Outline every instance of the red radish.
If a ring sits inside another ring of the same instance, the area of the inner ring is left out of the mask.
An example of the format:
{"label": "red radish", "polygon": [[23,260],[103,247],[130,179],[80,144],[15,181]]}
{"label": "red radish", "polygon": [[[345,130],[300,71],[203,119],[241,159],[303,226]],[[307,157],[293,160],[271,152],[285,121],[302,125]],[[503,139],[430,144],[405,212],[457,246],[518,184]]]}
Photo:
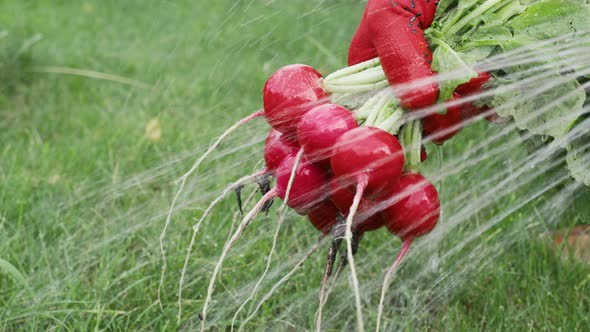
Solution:
{"label": "red radish", "polygon": [[353,129],[345,133],[337,140],[335,149],[330,161],[333,174],[343,185],[352,180],[356,183],[356,191],[346,219],[346,228],[345,235],[347,247],[347,259],[351,273],[351,277],[355,298],[356,313],[359,330],[364,330],[363,324],[361,298],[358,279],[353,254],[352,226],[357,210],[364,195],[376,197],[391,182],[402,174],[405,160],[403,149],[397,138],[383,130],[373,127],[364,126]]}
{"label": "red radish", "polygon": [[333,104],[326,104],[317,106],[305,114],[301,119],[297,128],[297,136],[299,144],[303,147],[304,153],[308,160],[326,168],[330,166],[330,158],[334,146],[338,138],[344,133],[358,126],[353,114],[347,109],[339,105]]}
{"label": "red radish", "polygon": [[462,107],[461,117],[463,121],[468,121],[473,119],[479,115],[483,112],[483,109],[481,109],[471,103],[468,103]]}
{"label": "red radish", "polygon": [[[488,72],[483,72],[478,74],[478,76],[472,79],[468,82],[461,85],[456,88],[455,92],[463,96],[467,96],[472,95],[478,93],[483,89],[483,85],[488,82],[491,76]],[[472,103],[467,103],[463,108],[462,112],[462,116],[463,120],[469,120],[474,118],[483,113],[488,112],[489,108],[486,107],[480,108],[476,106]],[[488,121],[493,122],[493,117],[497,114],[493,113],[485,117]]]}
{"label": "red radish", "polygon": [[353,254],[352,224],[361,201],[366,191],[369,195],[377,195],[390,182],[401,175],[405,160],[403,150],[397,138],[380,129],[372,127],[358,127],[345,133],[338,139],[334,153],[330,159],[331,168],[336,178],[344,183],[353,179],[356,183],[356,191],[346,219],[346,226],[345,235],[347,247],[347,259],[351,272],[351,277],[355,298],[356,313],[359,330],[364,330],[359,285]]}
{"label": "red radish", "polygon": [[[358,217],[355,218],[354,230],[362,232],[372,231],[381,228],[383,225],[383,221],[376,208],[378,202],[366,198],[362,198],[359,205],[358,212]],[[341,211],[348,215],[349,209],[353,202],[354,194],[347,189],[337,180],[333,179],[330,183],[330,197],[335,206]]]}
{"label": "red radish", "polygon": [[333,174],[343,184],[350,181],[360,183],[360,178],[366,178],[367,185],[366,190],[367,195],[375,197],[390,183],[402,174],[405,159],[402,147],[396,137],[378,128],[362,126],[351,130],[345,133],[337,140],[335,149],[330,161]]}
{"label": "red radish", "polygon": [[277,130],[271,128],[265,142],[264,157],[267,171],[274,173],[285,157],[296,154],[300,148],[295,141],[290,140]]}
{"label": "red radish", "polygon": [[[306,214],[327,197],[327,178],[324,170],[306,160],[303,155],[297,166],[287,202],[287,205],[292,208],[298,213],[302,215]],[[276,172],[277,176],[276,187],[277,195],[284,201],[291,174],[297,159],[295,155],[289,155],[281,163]]]}
{"label": "red radish", "polygon": [[463,108],[462,117],[464,121],[471,119],[480,115],[484,115],[484,118],[490,123],[499,125],[508,123],[511,119],[508,117],[502,117],[497,114],[491,107],[486,106],[479,108],[472,104],[468,104]]}
{"label": "red radish", "polygon": [[484,117],[484,118],[490,122],[493,122],[493,117],[498,115],[494,112],[490,113],[490,108],[485,106],[480,108],[476,106],[471,103],[467,103],[462,109],[462,114],[461,116],[463,121],[473,121],[473,119],[481,115],[482,114],[489,114]]}
{"label": "red radish", "polygon": [[488,72],[480,72],[478,76],[472,79],[468,82],[462,84],[458,86],[455,90],[455,92],[463,96],[478,92],[482,89],[484,84],[488,82],[491,76]]}
{"label": "red radish", "polygon": [[425,162],[428,156],[424,145],[422,143],[420,151],[420,162]]}
{"label": "red radish", "polygon": [[440,215],[440,205],[437,191],[433,185],[419,173],[405,173],[390,186],[387,200],[392,202],[381,213],[387,227],[390,232],[405,240],[410,238],[414,238],[429,233],[436,225]]}
{"label": "red radish", "polygon": [[337,219],[340,212],[338,208],[329,200],[325,200],[307,214],[309,220],[313,226],[324,234],[328,234],[331,230],[333,226],[337,223]]}
{"label": "red radish", "polygon": [[[461,104],[451,106],[447,106],[447,110],[446,114],[433,113],[423,119],[423,131],[425,136],[432,136],[431,141],[438,145],[442,144],[447,140],[451,138],[461,130],[461,123],[463,119],[463,105]],[[457,93],[453,93],[453,96],[450,101],[454,101],[461,98]]]}
{"label": "red radish", "polygon": [[282,67],[269,77],[263,88],[264,115],[271,126],[275,129],[291,137],[295,136],[298,122],[307,111],[321,103],[327,102],[327,93],[323,87],[322,76],[318,71],[307,65],[296,64]]}
{"label": "red radish", "polygon": [[406,173],[391,185],[388,197],[384,202],[388,205],[381,213],[387,227],[389,231],[402,239],[402,247],[395,260],[386,273],[383,284],[378,312],[377,326],[379,326],[383,311],[385,294],[391,278],[401,263],[408,252],[412,243],[415,238],[429,233],[436,225],[440,216],[440,206],[438,194],[434,186],[426,179],[418,173]]}

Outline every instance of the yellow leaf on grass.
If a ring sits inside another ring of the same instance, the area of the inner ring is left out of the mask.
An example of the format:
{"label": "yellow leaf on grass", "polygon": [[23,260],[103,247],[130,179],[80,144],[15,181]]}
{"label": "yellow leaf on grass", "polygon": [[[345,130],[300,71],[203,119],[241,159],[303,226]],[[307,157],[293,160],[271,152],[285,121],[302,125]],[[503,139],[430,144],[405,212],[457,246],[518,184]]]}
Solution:
{"label": "yellow leaf on grass", "polygon": [[159,142],[161,139],[161,126],[160,122],[158,118],[154,118],[149,121],[145,127],[145,135],[150,141],[155,142]]}
{"label": "yellow leaf on grass", "polygon": [[48,182],[53,185],[57,184],[61,178],[61,176],[59,174],[55,173],[48,178]]}

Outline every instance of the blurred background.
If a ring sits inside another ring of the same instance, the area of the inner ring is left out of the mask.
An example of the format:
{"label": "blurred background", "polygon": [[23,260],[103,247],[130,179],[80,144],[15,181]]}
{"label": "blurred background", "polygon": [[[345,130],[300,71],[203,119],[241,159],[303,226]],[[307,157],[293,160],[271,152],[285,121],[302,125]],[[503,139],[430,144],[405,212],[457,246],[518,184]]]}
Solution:
{"label": "blurred background", "polygon": [[[268,126],[262,121],[251,123],[234,135],[190,178],[162,242],[166,257],[165,273],[160,240],[168,210],[177,188],[175,181],[219,134],[236,121],[261,107],[261,88],[271,72],[288,63],[306,63],[326,74],[345,66],[348,45],[365,3],[349,0],[327,1],[159,1],[151,0],[57,1],[3,0],[0,4],[0,331],[68,330],[192,330],[200,326],[199,315],[212,269],[235,222],[237,208],[230,194],[202,225],[187,262],[182,298],[178,297],[179,280],[195,222],[228,184],[259,169]],[[425,175],[435,176],[489,136],[498,135],[503,139],[482,149],[481,158],[438,181],[444,212],[441,231],[421,241],[391,286],[385,317],[387,328],[414,330],[590,330],[590,241],[586,225],[590,222],[589,189],[573,184],[561,166],[525,162],[530,151],[517,132],[483,122],[474,124],[445,145],[443,164],[439,166],[433,146]],[[224,265],[210,309],[208,328],[227,331],[232,323],[247,330],[300,330],[312,328],[328,242],[264,302],[264,297],[317,241],[318,233],[301,217],[290,213],[281,229],[276,230],[276,205],[268,216],[256,218]],[[383,230],[366,236],[357,255],[367,320],[374,322],[383,274],[399,248],[399,241]],[[324,312],[325,327],[330,331],[355,328],[353,295],[346,274],[337,282]],[[266,269],[275,231],[278,235],[274,255],[257,294],[236,314]],[[179,323],[179,301],[183,312]]]}

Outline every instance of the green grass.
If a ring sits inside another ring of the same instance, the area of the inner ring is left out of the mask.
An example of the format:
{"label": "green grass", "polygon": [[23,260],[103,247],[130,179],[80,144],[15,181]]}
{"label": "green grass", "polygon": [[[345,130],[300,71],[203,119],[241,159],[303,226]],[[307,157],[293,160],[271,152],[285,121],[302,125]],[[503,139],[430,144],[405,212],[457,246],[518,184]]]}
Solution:
{"label": "green grass", "polygon": [[[267,76],[283,64],[307,63],[326,73],[345,65],[347,44],[353,33],[363,4],[356,1],[92,1],[29,1],[9,0],[0,2],[0,32],[7,31],[0,44],[0,330],[176,330],[178,280],[195,218],[223,186],[256,168],[266,128],[261,122],[247,127],[224,145],[223,153],[246,144],[238,151],[210,161],[190,183],[181,201],[189,203],[175,216],[165,241],[168,264],[160,308],[156,297],[162,264],[159,243],[166,212],[176,188],[173,181],[189,168],[192,158],[226,127],[261,106],[260,90]],[[562,215],[543,210],[557,188],[513,214],[462,250],[460,256],[441,262],[440,272],[411,279],[428,261],[428,254],[414,256],[398,278],[399,303],[391,303],[396,310],[388,314],[388,325],[409,330],[590,330],[590,268],[574,261],[561,261],[538,240],[538,232],[549,227],[589,221],[582,204]],[[216,328],[226,329],[244,294],[264,271],[276,218],[260,218],[250,228],[224,267],[209,318]],[[312,329],[326,245],[262,307],[246,329]],[[203,226],[192,254],[184,290],[182,330],[196,327],[210,273],[228,233],[235,205],[230,197]],[[384,232],[369,234],[359,253],[363,284],[368,285],[365,313],[373,322],[382,273],[400,244]],[[505,168],[505,161],[522,159],[526,151],[517,146],[500,157],[444,180],[444,202]],[[318,238],[312,227],[295,216],[289,216],[280,234],[275,261],[287,262],[305,252]],[[440,245],[443,251],[454,247],[491,217],[535,190],[527,185],[501,198],[469,219],[470,223]],[[352,294],[344,276],[326,308],[330,329],[354,328]],[[480,123],[460,135],[444,153],[452,161],[497,129]],[[145,125],[155,117],[162,122],[162,140],[156,143],[144,138]],[[43,39],[19,54],[23,42],[41,34]],[[464,203],[455,201],[447,210],[457,212]],[[490,185],[475,190],[473,195],[483,195]],[[102,80],[95,73],[117,75]],[[274,264],[271,272],[287,272]],[[79,73],[72,76],[71,69],[91,71]],[[473,260],[463,258],[479,251]],[[434,161],[426,174],[435,172]],[[552,178],[547,174],[537,185]]]}

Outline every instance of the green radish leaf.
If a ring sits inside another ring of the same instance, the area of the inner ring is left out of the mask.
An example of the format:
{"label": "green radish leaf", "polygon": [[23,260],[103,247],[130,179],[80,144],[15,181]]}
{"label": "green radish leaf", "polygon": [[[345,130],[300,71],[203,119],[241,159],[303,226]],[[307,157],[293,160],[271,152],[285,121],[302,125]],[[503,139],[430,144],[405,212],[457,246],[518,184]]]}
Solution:
{"label": "green radish leaf", "polygon": [[546,39],[577,32],[590,32],[590,5],[586,2],[578,0],[546,0],[544,1],[537,1],[528,6],[524,12],[512,20],[510,25],[514,32],[515,36],[521,35],[526,35],[535,39]]}
{"label": "green radish leaf", "polygon": [[567,166],[573,178],[589,187],[590,185],[590,117],[588,117],[584,120],[579,122],[572,130],[569,134],[575,138],[570,140],[566,147],[567,152],[566,161]]}
{"label": "green radish leaf", "polygon": [[474,64],[476,63],[477,59],[474,55],[458,52],[454,50],[447,44],[441,40],[435,38],[431,40],[438,46],[433,54],[433,59],[432,68],[441,75],[447,74],[450,76],[439,82],[440,89],[439,96],[439,101],[445,101],[450,99],[454,90],[461,84],[465,83],[477,76],[477,72],[473,68]]}
{"label": "green radish leaf", "polygon": [[527,7],[522,1],[515,0],[504,6],[495,11],[489,11],[482,15],[482,20],[486,25],[504,25],[512,18],[516,16],[521,14]]}
{"label": "green radish leaf", "polygon": [[503,84],[496,87],[492,103],[497,113],[503,117],[511,116],[519,129],[525,129],[540,135],[547,135],[557,138],[562,136],[568,132],[577,118],[581,115],[583,104],[586,98],[585,91],[575,79],[565,80],[558,72],[539,80],[533,80],[527,83],[523,83],[526,78],[522,77],[517,78],[510,84]]}
{"label": "green radish leaf", "polygon": [[499,45],[503,47],[507,44],[512,44],[514,39],[511,30],[501,25],[487,25],[479,28],[467,37],[465,37],[466,41],[462,46],[457,48],[461,52],[471,55],[478,61],[482,60],[490,56],[496,49]]}
{"label": "green radish leaf", "polygon": [[575,145],[569,144],[567,150],[567,155],[566,159],[567,163],[567,167],[570,171],[573,178],[580,182],[585,184],[586,186],[590,186],[590,147],[579,147]]}
{"label": "green radish leaf", "polygon": [[[590,33],[590,2],[582,2],[574,0],[548,0],[532,3],[522,14],[515,18],[509,23],[514,33],[514,39],[520,41],[511,47],[509,44],[504,45],[506,49],[510,49],[520,45],[532,44],[534,41],[559,37],[570,34],[570,38],[564,38],[554,43],[554,46],[558,46],[575,41],[579,41],[574,44],[576,48],[581,49],[584,47],[590,48],[590,39],[588,33]],[[555,60],[560,59],[567,59],[567,57],[562,56],[557,52],[553,52]],[[545,48],[543,52],[552,52]],[[587,73],[585,77],[590,77]]]}
{"label": "green radish leaf", "polygon": [[504,42],[508,41],[514,38],[513,34],[509,28],[504,26],[501,24],[494,24],[490,25],[486,25],[481,27],[476,30],[466,38],[466,45],[479,45],[483,46],[500,45]]}
{"label": "green radish leaf", "polygon": [[457,0],[448,0],[444,1],[445,0],[441,1],[437,7],[436,12],[436,20],[440,17],[444,16],[453,8],[457,5]]}

